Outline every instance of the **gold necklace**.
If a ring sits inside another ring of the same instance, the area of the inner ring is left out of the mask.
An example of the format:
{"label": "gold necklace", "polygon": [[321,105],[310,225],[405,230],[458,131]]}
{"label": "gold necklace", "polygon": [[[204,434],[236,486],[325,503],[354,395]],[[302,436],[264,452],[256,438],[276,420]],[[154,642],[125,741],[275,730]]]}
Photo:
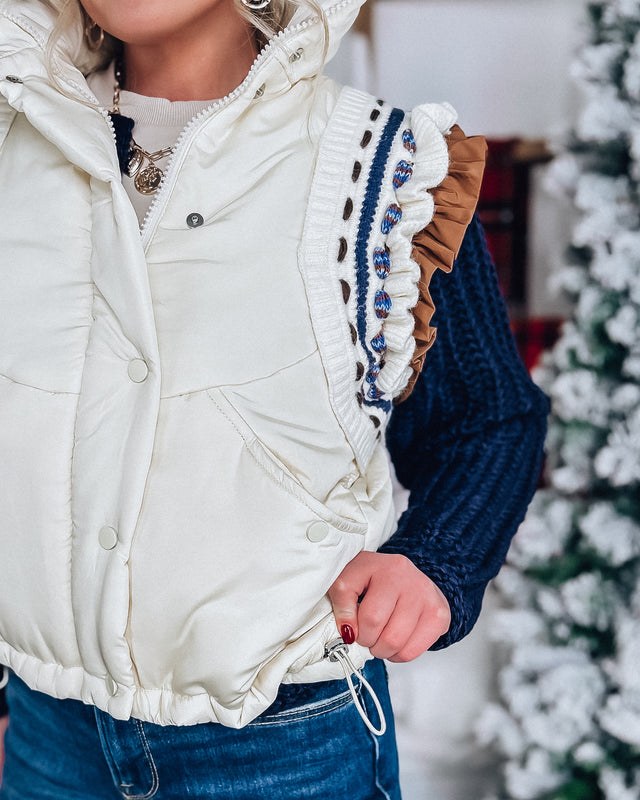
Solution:
{"label": "gold necklace", "polygon": [[[144,195],[152,195],[157,191],[164,177],[164,172],[155,162],[173,153],[175,148],[174,146],[169,147],[150,153],[142,148],[131,135],[129,146],[129,155],[126,167],[127,174],[132,178],[137,191]],[[115,82],[111,114],[120,114],[120,101],[122,70],[121,65],[115,64]]]}

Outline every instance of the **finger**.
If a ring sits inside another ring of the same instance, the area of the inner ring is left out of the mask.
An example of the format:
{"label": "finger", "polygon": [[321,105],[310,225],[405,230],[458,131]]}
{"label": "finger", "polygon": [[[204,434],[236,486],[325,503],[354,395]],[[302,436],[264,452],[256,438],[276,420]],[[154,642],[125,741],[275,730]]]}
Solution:
{"label": "finger", "polygon": [[419,621],[423,606],[405,595],[401,594],[398,598],[396,605],[386,624],[375,642],[370,648],[371,654],[378,658],[389,658],[394,656],[404,648],[412,635]]}
{"label": "finger", "polygon": [[424,610],[415,627],[403,646],[393,655],[386,659],[392,662],[402,663],[414,660],[432,646],[448,628],[448,622],[444,618],[446,614],[446,609],[432,610]]}
{"label": "finger", "polygon": [[343,570],[331,587],[328,592],[337,626],[344,641],[348,644],[353,643],[358,636],[358,599],[367,589],[370,577],[370,571],[359,565],[357,555]]}
{"label": "finger", "polygon": [[375,645],[394,613],[398,599],[398,592],[392,588],[384,577],[374,576],[372,579],[358,610],[358,643],[369,648]]}

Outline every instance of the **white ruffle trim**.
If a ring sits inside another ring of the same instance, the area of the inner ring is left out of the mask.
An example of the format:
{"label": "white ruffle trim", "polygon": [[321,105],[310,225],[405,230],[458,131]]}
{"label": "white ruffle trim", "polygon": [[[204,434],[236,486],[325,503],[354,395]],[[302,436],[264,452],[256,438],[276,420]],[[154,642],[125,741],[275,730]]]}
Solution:
{"label": "white ruffle trim", "polygon": [[[406,386],[412,373],[410,363],[415,349],[413,308],[419,299],[420,266],[412,259],[412,238],[430,223],[434,215],[434,201],[430,191],[442,183],[449,169],[449,152],[445,137],[457,120],[457,115],[451,105],[444,103],[419,105],[411,112],[409,125],[402,130],[410,130],[415,141],[415,154],[411,153],[403,142],[403,136],[399,134],[390,155],[387,181],[392,190],[386,194],[392,198],[388,205],[395,202],[402,211],[402,216],[385,238],[391,265],[389,274],[381,285],[391,300],[391,308],[382,325],[387,347],[383,365],[375,384],[385,397],[397,397]],[[393,177],[399,161],[405,161],[413,166],[411,178],[394,190]],[[380,234],[380,243],[373,242],[374,247],[384,245],[384,235]]]}

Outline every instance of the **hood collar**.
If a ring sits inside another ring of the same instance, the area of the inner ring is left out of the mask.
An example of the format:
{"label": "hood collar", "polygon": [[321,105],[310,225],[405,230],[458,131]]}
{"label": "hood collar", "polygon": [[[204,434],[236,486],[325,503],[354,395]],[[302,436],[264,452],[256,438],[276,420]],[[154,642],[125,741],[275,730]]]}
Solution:
{"label": "hood collar", "polygon": [[[273,53],[282,67],[288,83],[293,83],[321,72],[324,64],[334,56],[342,39],[354,22],[360,8],[366,0],[317,0],[325,15],[327,39],[325,44],[325,29],[317,15],[302,7],[297,9],[288,26],[270,41],[257,58],[254,67],[258,67],[268,53]],[[25,33],[25,41],[15,43],[18,49],[28,46],[29,39],[44,51],[51,31],[56,21],[57,12],[40,0],[0,0],[0,14],[18,26]],[[81,30],[74,30],[67,33],[55,51],[57,57],[54,69],[62,80],[68,79],[73,84],[78,85],[78,71],[89,72],[93,56],[87,47]],[[0,57],[9,54],[10,42],[1,42],[0,47]],[[69,68],[73,70],[74,75],[70,75]]]}
{"label": "hood collar", "polygon": [[[57,47],[52,70],[64,93],[51,83],[47,68],[45,52],[49,36],[56,20],[56,12],[39,0],[0,0],[0,92],[13,108],[26,114],[33,125],[62,150],[71,162],[100,179],[119,181],[120,174],[111,131],[98,109],[97,100],[89,89],[80,65],[87,52],[82,31],[71,32]],[[240,114],[249,104],[282,94],[292,84],[320,73],[323,65],[336,51],[340,41],[355,19],[364,0],[319,0],[324,10],[328,32],[328,41],[325,48],[324,27],[318,19],[299,10],[285,30],[271,40],[257,57],[246,78],[226,99],[234,101],[235,114]],[[78,130],[92,133],[78,138]]]}

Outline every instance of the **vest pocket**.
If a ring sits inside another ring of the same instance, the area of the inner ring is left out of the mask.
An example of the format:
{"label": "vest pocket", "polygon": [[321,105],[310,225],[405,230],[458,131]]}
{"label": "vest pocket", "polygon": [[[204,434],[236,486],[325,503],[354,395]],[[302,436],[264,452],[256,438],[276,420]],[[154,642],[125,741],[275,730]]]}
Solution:
{"label": "vest pocket", "polygon": [[[335,510],[313,496],[301,483],[285,463],[260,439],[221,388],[215,387],[207,390],[208,395],[220,413],[243,441],[245,447],[266,476],[282,490],[292,496],[315,515],[330,525],[344,532],[362,535],[366,535],[368,528],[367,520],[358,500],[348,487],[343,485],[337,486],[331,495],[335,505],[340,505],[340,512]],[[322,464],[319,460],[318,469],[322,469]]]}

